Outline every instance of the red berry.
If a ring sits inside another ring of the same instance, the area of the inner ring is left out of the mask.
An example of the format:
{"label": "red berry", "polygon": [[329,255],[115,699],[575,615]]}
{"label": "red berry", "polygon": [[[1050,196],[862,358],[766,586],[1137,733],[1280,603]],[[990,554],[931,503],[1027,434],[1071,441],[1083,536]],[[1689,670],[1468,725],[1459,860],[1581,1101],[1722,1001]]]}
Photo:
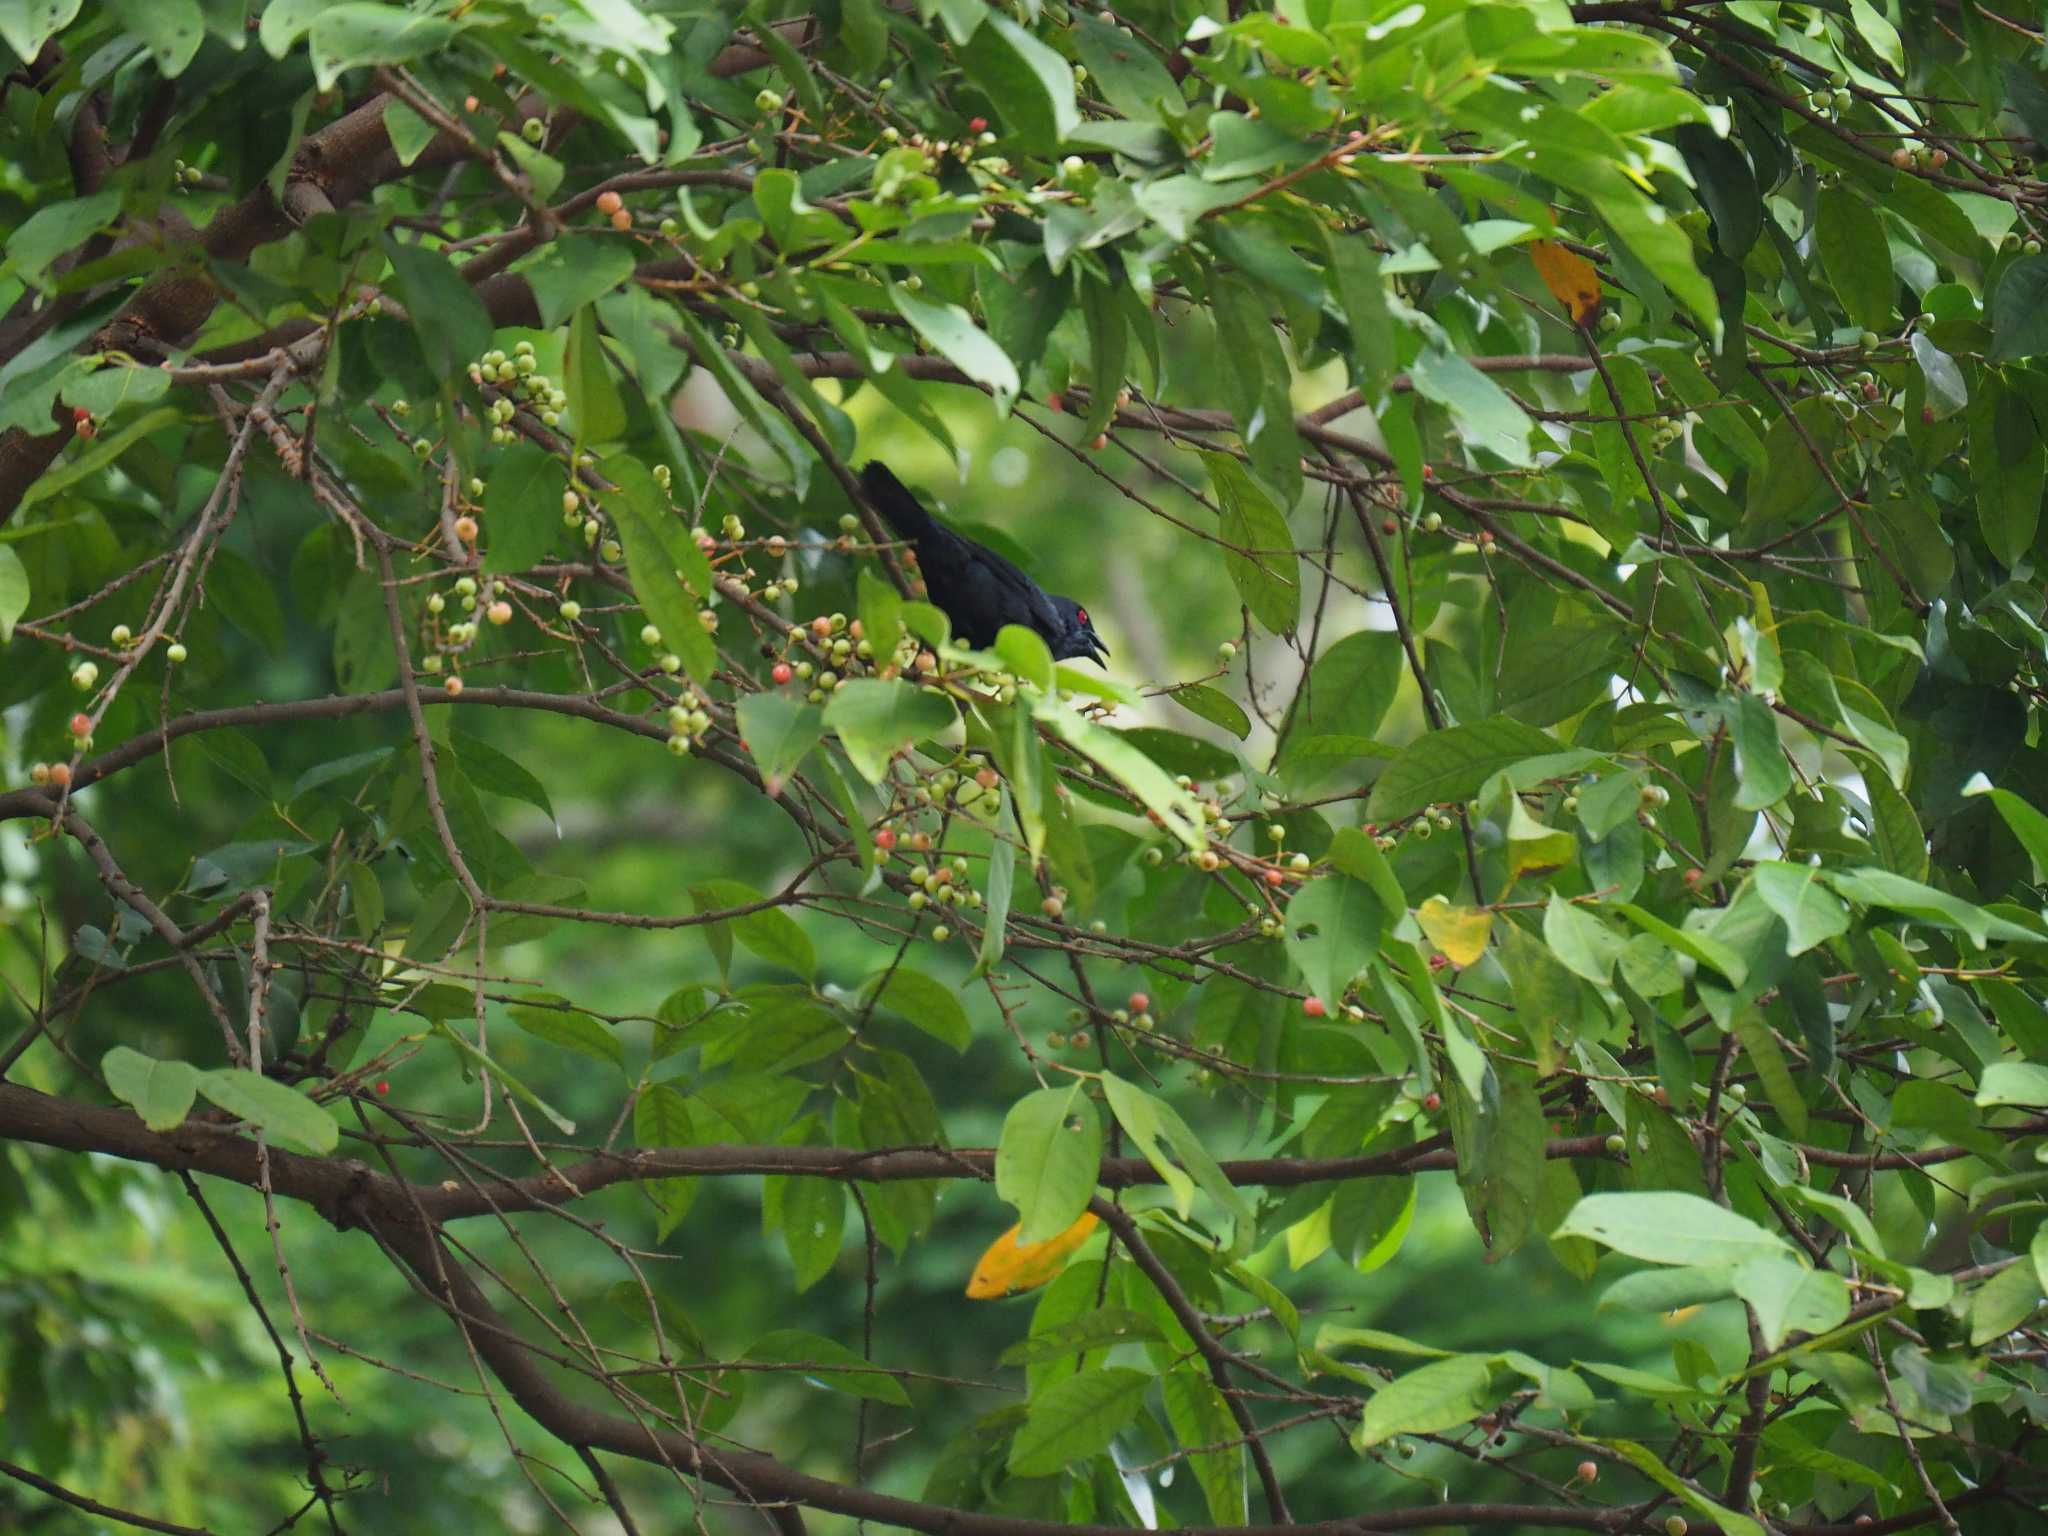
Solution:
{"label": "red berry", "polygon": [[1577,1474],[1579,1481],[1590,1482],[1596,1480],[1599,1470],[1597,1463],[1589,1459],[1578,1464]]}
{"label": "red berry", "polygon": [[1277,886],[1282,883],[1284,877],[1282,871],[1277,868],[1269,868],[1264,873],[1264,881],[1270,886]]}
{"label": "red berry", "polygon": [[73,417],[75,423],[84,423],[91,421],[91,413],[89,409],[82,406],[74,407]]}
{"label": "red berry", "polygon": [[622,209],[623,201],[619,193],[607,190],[598,196],[595,205],[599,213],[609,216]]}
{"label": "red berry", "polygon": [[390,1089],[390,1085],[387,1079],[380,1079],[375,1084],[375,1092],[380,1095],[388,1095]]}
{"label": "red berry", "polygon": [[794,676],[793,669],[788,662],[779,662],[771,669],[771,677],[776,684],[788,684]]}
{"label": "red berry", "polygon": [[1057,391],[1049,393],[1046,397],[1046,406],[1056,413],[1064,413],[1064,402],[1063,395]]}
{"label": "red berry", "polygon": [[874,836],[874,843],[877,848],[885,852],[895,848],[897,841],[897,834],[892,828],[884,827],[877,831]]}
{"label": "red berry", "polygon": [[1427,1111],[1432,1112],[1438,1111],[1442,1105],[1441,1095],[1433,1090],[1422,1099],[1423,1108]]}
{"label": "red berry", "polygon": [[82,712],[73,714],[69,723],[71,734],[75,737],[82,737],[90,734],[92,727],[90,717]]}
{"label": "red berry", "polygon": [[1325,1016],[1327,1012],[1326,1005],[1319,997],[1311,996],[1304,1000],[1302,1007],[1305,1015],[1312,1018],[1320,1018]]}
{"label": "red berry", "polygon": [[1128,997],[1127,1004],[1128,1008],[1133,1014],[1147,1012],[1150,1008],[1150,1000],[1148,994],[1142,991],[1135,991]]}
{"label": "red berry", "polygon": [[987,130],[989,121],[983,117],[977,116],[970,119],[968,126],[970,131],[977,134]]}

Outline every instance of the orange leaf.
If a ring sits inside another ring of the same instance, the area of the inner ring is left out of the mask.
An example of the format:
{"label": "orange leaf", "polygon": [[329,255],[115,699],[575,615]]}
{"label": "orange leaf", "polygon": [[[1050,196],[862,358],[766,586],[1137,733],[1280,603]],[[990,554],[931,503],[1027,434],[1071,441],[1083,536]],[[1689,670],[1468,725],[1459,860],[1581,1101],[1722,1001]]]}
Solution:
{"label": "orange leaf", "polygon": [[1088,1238],[1099,1223],[1095,1213],[1084,1212],[1070,1227],[1043,1242],[1019,1245],[1017,1238],[1021,1223],[1002,1234],[979,1259],[964,1293],[971,1299],[992,1299],[1045,1284],[1059,1272],[1068,1257]]}
{"label": "orange leaf", "polygon": [[1602,296],[1598,273],[1593,263],[1553,241],[1531,241],[1527,248],[1533,264],[1547,287],[1566,308],[1574,324],[1589,324],[1600,308]]}

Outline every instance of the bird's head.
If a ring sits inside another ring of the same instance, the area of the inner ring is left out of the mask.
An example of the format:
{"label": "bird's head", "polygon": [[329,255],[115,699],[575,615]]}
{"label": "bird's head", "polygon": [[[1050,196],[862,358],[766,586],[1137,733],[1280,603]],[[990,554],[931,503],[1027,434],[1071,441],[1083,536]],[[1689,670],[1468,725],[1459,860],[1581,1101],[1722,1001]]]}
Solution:
{"label": "bird's head", "polygon": [[1054,660],[1086,659],[1100,663],[1110,654],[1094,629],[1087,610],[1072,599],[1053,595],[1050,599],[1062,622],[1062,632],[1050,645]]}

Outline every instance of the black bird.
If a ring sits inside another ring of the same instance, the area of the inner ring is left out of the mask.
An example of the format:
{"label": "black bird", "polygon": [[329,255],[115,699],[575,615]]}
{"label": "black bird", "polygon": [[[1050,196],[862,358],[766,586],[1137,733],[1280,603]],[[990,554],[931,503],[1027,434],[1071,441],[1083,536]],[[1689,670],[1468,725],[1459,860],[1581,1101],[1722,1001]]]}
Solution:
{"label": "black bird", "polygon": [[1069,597],[1050,595],[1008,559],[940,523],[883,463],[871,460],[861,471],[862,488],[881,517],[898,535],[913,545],[931,602],[949,616],[956,638],[976,648],[989,647],[1004,624],[1017,624],[1035,631],[1046,641],[1054,660],[1087,659],[1099,662],[1109,653],[1095,632],[1086,609]]}

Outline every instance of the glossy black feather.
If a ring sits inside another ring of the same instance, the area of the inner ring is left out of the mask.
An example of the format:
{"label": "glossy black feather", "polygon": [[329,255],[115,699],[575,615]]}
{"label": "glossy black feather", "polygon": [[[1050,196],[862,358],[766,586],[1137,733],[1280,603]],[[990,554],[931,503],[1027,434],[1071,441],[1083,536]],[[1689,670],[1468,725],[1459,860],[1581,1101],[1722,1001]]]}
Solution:
{"label": "glossy black feather", "polygon": [[1082,606],[1070,598],[1050,595],[1013,563],[987,547],[952,530],[930,514],[913,493],[882,463],[873,460],[860,471],[863,489],[885,523],[914,547],[931,602],[949,616],[956,638],[979,649],[991,645],[1003,625],[1018,624],[1041,635],[1056,660],[1081,659],[1099,660],[1108,654]]}

